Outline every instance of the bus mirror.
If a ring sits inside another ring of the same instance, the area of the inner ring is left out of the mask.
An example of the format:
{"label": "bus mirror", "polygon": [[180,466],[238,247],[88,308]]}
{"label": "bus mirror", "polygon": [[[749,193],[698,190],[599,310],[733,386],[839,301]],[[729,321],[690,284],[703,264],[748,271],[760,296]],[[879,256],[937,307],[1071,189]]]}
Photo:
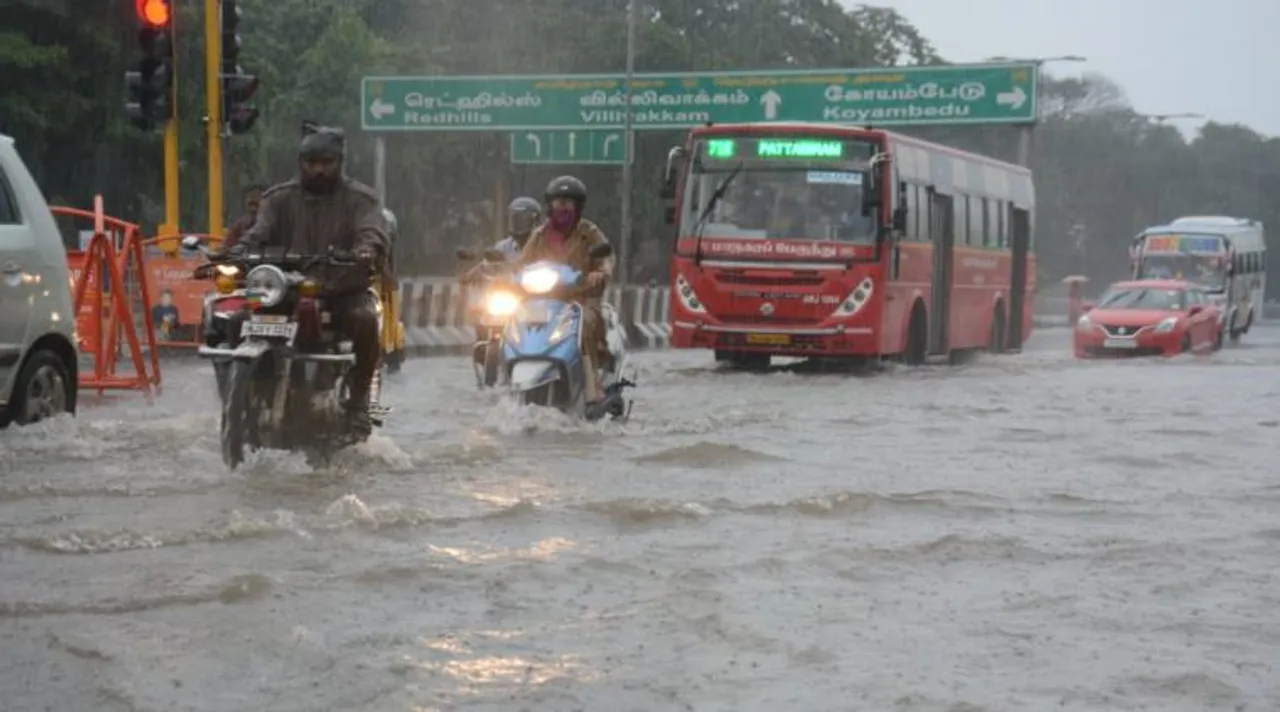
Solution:
{"label": "bus mirror", "polygon": [[892,218],[892,229],[901,233],[905,233],[907,228],[907,222],[908,212],[906,206],[899,206],[894,211]]}
{"label": "bus mirror", "polygon": [[667,206],[664,210],[664,219],[666,224],[670,225],[674,225],[676,221],[676,211],[675,206]]}
{"label": "bus mirror", "polygon": [[875,214],[875,209],[880,206],[882,197],[881,166],[889,161],[888,154],[880,153],[874,156],[865,175],[862,197],[862,217],[869,217]]}
{"label": "bus mirror", "polygon": [[676,146],[670,149],[667,156],[664,173],[664,183],[660,196],[664,199],[674,199],[676,192],[676,186],[678,174],[683,165],[686,154],[684,147]]}

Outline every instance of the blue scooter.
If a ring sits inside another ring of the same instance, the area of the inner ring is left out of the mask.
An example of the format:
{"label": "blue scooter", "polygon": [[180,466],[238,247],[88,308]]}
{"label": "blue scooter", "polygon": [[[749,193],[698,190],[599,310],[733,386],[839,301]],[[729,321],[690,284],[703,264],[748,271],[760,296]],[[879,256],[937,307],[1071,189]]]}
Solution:
{"label": "blue scooter", "polygon": [[[586,401],[586,377],[582,338],[582,306],[577,300],[586,296],[584,274],[566,265],[549,261],[540,261],[527,266],[515,275],[515,287],[521,302],[509,320],[503,334],[503,365],[509,387],[522,404],[553,407],[567,414],[593,421],[608,415],[619,421],[629,417],[632,404],[623,394],[635,383],[621,376],[628,363],[625,330],[610,305],[603,305],[606,337],[610,357],[604,365],[596,359],[605,398],[589,408]],[[603,259],[612,255],[611,245],[601,244],[591,249],[592,258]]]}

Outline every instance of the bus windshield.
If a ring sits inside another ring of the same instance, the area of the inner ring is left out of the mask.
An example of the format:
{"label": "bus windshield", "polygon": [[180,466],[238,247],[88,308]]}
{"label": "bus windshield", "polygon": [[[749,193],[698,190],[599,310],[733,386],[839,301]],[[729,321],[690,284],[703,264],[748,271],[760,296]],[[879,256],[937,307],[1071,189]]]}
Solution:
{"label": "bus windshield", "polygon": [[1210,291],[1219,291],[1225,288],[1227,279],[1225,246],[1220,236],[1206,235],[1173,235],[1154,234],[1145,236],[1136,279],[1176,279],[1190,281],[1201,285]]}
{"label": "bus windshield", "polygon": [[705,235],[728,238],[837,241],[873,244],[877,228],[874,216],[862,216],[862,191],[876,146],[867,141],[818,138],[728,137],[701,140],[696,142],[683,197],[681,224],[691,231],[719,185],[741,168],[707,218]]}

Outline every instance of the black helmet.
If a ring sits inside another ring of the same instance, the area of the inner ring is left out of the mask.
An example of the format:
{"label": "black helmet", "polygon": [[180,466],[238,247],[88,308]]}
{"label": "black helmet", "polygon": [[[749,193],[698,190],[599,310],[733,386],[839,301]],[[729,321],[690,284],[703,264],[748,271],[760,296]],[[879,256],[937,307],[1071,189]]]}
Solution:
{"label": "black helmet", "polygon": [[567,198],[574,201],[578,204],[579,209],[584,205],[587,199],[587,190],[585,184],[574,176],[562,176],[554,179],[548,183],[545,193],[545,200],[548,204],[556,198]]}
{"label": "black helmet", "polygon": [[341,160],[345,152],[345,132],[339,128],[320,126],[310,122],[304,122],[303,133],[299,148],[299,154],[300,158],[323,157],[329,157]]}
{"label": "black helmet", "polygon": [[507,208],[508,231],[513,235],[525,235],[529,233],[536,227],[542,216],[542,209],[540,204],[536,199],[524,196],[513,199]]}

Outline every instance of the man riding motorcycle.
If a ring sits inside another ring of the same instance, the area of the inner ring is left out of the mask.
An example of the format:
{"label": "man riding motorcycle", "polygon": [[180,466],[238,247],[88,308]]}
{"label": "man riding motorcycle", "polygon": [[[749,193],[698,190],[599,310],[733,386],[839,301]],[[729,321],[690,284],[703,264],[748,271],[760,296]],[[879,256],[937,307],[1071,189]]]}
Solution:
{"label": "man riding motorcycle", "polygon": [[[280,247],[306,255],[322,255],[330,248],[352,251],[357,262],[363,267],[383,269],[390,254],[390,246],[387,221],[376,192],[371,188],[345,175],[343,168],[345,153],[345,135],[342,129],[314,126],[305,133],[299,147],[299,177],[273,187],[264,193],[257,221],[229,252],[233,255],[259,251],[262,247]],[[327,301],[336,327],[352,340],[355,358],[348,401],[344,404],[354,416],[367,418],[372,381],[377,370],[381,349],[377,309],[364,281],[360,286]]]}
{"label": "man riding motorcycle", "polygon": [[595,259],[588,253],[594,245],[608,242],[601,229],[594,223],[582,217],[587,195],[586,185],[574,176],[563,176],[554,179],[547,185],[544,197],[548,210],[547,219],[532,232],[517,261],[518,269],[543,259],[566,264],[585,274],[585,285],[592,290],[592,296],[583,300],[582,330],[583,356],[586,374],[586,394],[589,408],[600,403],[605,396],[596,366],[602,359],[612,359],[607,347],[601,299],[613,271],[613,258]]}

